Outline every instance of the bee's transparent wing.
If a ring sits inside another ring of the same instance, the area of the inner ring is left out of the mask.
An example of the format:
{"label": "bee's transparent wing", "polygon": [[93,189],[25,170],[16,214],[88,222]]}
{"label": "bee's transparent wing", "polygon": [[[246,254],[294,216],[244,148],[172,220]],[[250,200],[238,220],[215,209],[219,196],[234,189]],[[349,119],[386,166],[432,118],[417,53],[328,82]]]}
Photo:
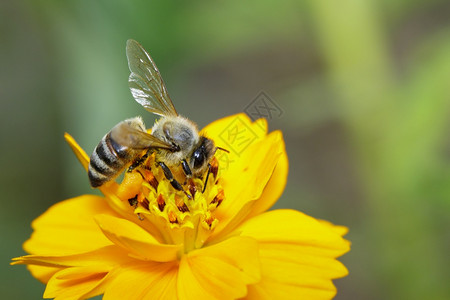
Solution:
{"label": "bee's transparent wing", "polygon": [[136,101],[140,104],[147,110],[155,114],[163,116],[176,116],[178,115],[169,96],[162,78],[155,64],[150,56],[145,50],[137,41],[131,39],[127,41],[126,53],[129,67],[131,73],[129,77],[129,86],[132,94]]}
{"label": "bee's transparent wing", "polygon": [[121,122],[114,127],[111,131],[111,138],[120,145],[128,147],[135,149],[144,149],[155,148],[172,149],[173,146],[165,142],[146,132],[137,129],[132,127],[126,122]]}

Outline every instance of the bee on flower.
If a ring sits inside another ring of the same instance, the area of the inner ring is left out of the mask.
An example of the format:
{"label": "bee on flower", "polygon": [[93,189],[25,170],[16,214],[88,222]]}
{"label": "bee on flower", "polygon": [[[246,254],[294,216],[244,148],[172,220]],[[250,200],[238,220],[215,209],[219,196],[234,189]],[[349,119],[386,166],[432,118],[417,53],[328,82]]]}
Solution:
{"label": "bee on flower", "polygon": [[[268,133],[266,120],[262,119],[253,122],[244,114],[230,116],[214,122],[199,131],[193,122],[177,114],[154,62],[145,50],[136,41],[127,41],[127,54],[131,73],[129,81],[133,97],[148,110],[163,117],[148,131],[140,118],[128,119],[115,126],[99,143],[90,158],[69,134],[64,136],[89,176],[91,186],[99,188],[104,196],[84,195],[57,203],[32,223],[34,233],[23,245],[29,255],[14,258],[12,264],[26,264],[34,277],[46,284],[44,298],[67,299],[86,299],[99,295],[110,299],[330,299],[337,293],[332,280],[347,275],[347,270],[336,258],[349,251],[349,242],[342,238],[348,229],[315,219],[297,211],[285,209],[268,211],[281,195],[287,182],[288,162],[282,135],[279,131]],[[251,143],[241,152],[221,151],[218,158],[219,141],[233,149],[239,141],[222,133],[231,125],[237,126],[244,138],[251,138]],[[120,184],[113,180],[122,170],[126,172]],[[228,163],[225,169],[221,164],[224,155]]]}

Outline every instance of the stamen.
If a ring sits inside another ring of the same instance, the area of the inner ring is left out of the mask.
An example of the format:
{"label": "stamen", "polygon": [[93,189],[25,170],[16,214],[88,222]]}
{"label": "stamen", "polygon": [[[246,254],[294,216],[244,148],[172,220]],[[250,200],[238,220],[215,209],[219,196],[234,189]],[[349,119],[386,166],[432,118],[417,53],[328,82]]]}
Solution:
{"label": "stamen", "polygon": [[154,175],[151,171],[150,169],[145,168],[143,174],[141,173],[142,177],[143,175],[144,180],[148,182],[156,191],[159,183],[157,179],[156,179]]}
{"label": "stamen", "polygon": [[157,198],[157,202],[159,210],[162,212],[163,211],[166,204],[163,196],[161,195],[163,194],[159,194]]}
{"label": "stamen", "polygon": [[214,176],[214,179],[218,178],[217,177],[219,166],[219,165],[218,161],[216,157],[212,157],[214,158],[212,159],[210,164],[211,166],[211,172]]}
{"label": "stamen", "polygon": [[174,223],[178,223],[177,217],[175,213],[173,211],[169,211],[168,214],[169,222],[173,224]]}
{"label": "stamen", "polygon": [[[140,202],[143,208],[144,207],[147,211],[149,208],[149,201],[148,199],[144,197]],[[141,195],[143,195],[142,193]]]}
{"label": "stamen", "polygon": [[224,190],[222,189],[220,189],[218,193],[211,202],[211,204],[217,203],[217,206],[219,206],[224,199]]}
{"label": "stamen", "polygon": [[175,195],[175,203],[177,207],[180,212],[188,212],[189,210],[189,209],[183,200],[183,198],[178,196],[179,195]]}
{"label": "stamen", "polygon": [[[122,193],[120,199],[127,200],[139,219],[150,223],[163,233],[168,227],[177,229],[170,232],[166,239],[176,243],[183,243],[186,251],[201,247],[215,229],[219,221],[214,215],[214,211],[225,199],[225,193],[222,186],[222,180],[219,173],[219,162],[217,158],[213,158],[210,163],[208,174],[203,174],[207,179],[209,174],[212,178],[209,182],[196,177],[182,178],[182,169],[173,168],[172,170],[177,177],[181,189],[174,187],[171,180],[167,178],[163,170],[155,162],[153,154],[146,160],[145,164],[131,171],[126,173],[123,181],[119,188]],[[181,184],[184,178],[185,183]]]}
{"label": "stamen", "polygon": [[212,226],[213,222],[215,219],[212,215],[209,215],[209,216],[205,218],[205,220],[206,224],[210,227]]}
{"label": "stamen", "polygon": [[191,178],[188,183],[189,191],[194,199],[195,195],[195,194],[197,190],[197,188],[193,179]]}

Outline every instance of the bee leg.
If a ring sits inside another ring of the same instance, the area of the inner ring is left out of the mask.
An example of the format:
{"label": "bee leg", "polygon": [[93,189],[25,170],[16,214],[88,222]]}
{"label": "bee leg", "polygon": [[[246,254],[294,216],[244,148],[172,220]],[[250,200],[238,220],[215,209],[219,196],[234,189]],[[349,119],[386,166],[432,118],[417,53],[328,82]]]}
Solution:
{"label": "bee leg", "polygon": [[171,185],[177,190],[179,191],[183,191],[186,196],[190,199],[192,198],[183,188],[179,182],[174,178],[172,173],[171,171],[164,162],[158,162],[159,165],[162,169],[164,173],[166,178],[170,181]]}
{"label": "bee leg", "polygon": [[[135,208],[133,209],[136,209],[138,205],[138,199],[137,201],[138,196],[137,194],[132,198],[128,199],[129,204]],[[140,221],[143,221],[144,219],[139,212],[138,214],[137,212],[137,215]]]}
{"label": "bee leg", "polygon": [[137,201],[138,194],[135,195],[135,196],[129,199],[128,200],[128,201],[130,205],[130,206],[134,206],[134,208],[136,208],[138,204],[138,199]]}
{"label": "bee leg", "polygon": [[202,193],[204,193],[205,192],[209,177],[209,176],[211,172],[211,164],[208,163],[208,171],[205,182],[203,188]]}
{"label": "bee leg", "polygon": [[186,176],[186,180],[185,180],[184,184],[186,184],[188,178],[189,180],[192,176],[192,172],[186,160],[184,158],[182,161],[182,167],[184,172]]}
{"label": "bee leg", "polygon": [[149,151],[147,151],[144,155],[135,161],[133,163],[128,169],[127,172],[132,172],[135,168],[139,167],[142,163],[144,163],[147,158],[149,154]]}

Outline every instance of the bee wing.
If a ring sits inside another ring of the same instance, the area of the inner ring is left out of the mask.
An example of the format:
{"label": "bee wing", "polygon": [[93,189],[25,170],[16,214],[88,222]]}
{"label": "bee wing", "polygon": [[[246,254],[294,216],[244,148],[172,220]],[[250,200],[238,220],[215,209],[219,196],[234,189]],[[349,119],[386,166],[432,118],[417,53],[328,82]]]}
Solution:
{"label": "bee wing", "polygon": [[163,116],[176,116],[178,115],[169,96],[160,73],[151,57],[137,41],[131,39],[127,41],[126,51],[129,68],[131,72],[128,82],[132,94],[136,101],[140,104],[147,110],[155,114]]}
{"label": "bee wing", "polygon": [[111,137],[114,141],[123,146],[129,147],[135,149],[141,149],[158,148],[171,149],[174,147],[167,143],[144,131],[142,131],[131,126],[126,122],[121,122],[114,127],[111,131]]}

